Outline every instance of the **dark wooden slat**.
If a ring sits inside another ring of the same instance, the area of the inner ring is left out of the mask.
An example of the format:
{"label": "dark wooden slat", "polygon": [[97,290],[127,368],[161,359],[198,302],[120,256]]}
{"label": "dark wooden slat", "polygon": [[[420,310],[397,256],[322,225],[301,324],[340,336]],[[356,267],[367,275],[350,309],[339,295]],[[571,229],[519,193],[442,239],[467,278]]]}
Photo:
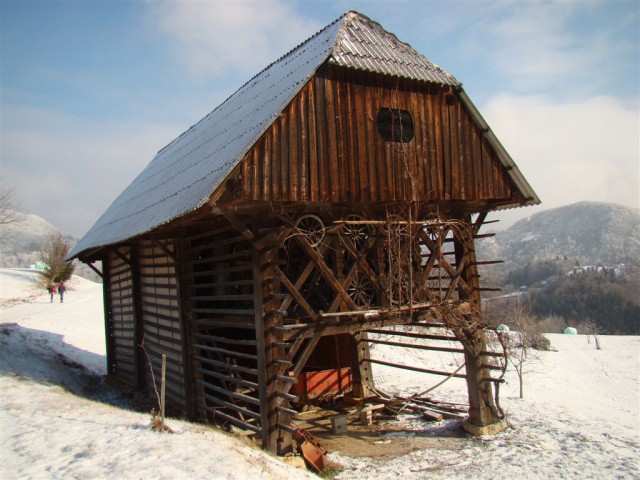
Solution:
{"label": "dark wooden slat", "polygon": [[226,356],[231,357],[242,358],[252,360],[257,360],[257,356],[255,354],[251,354],[232,350],[205,345],[199,344],[191,344],[192,348],[197,350],[204,351],[219,353]]}
{"label": "dark wooden slat", "polygon": [[258,370],[254,368],[251,368],[219,361],[200,355],[194,355],[194,358],[205,364],[213,366],[219,368],[224,371],[239,372],[247,374],[253,376],[257,376]]}
{"label": "dark wooden slat", "polygon": [[451,374],[451,372],[445,372],[428,369],[393,363],[375,359],[364,359],[364,361],[377,364],[403,369],[424,373],[445,376],[451,376],[457,378],[466,378],[466,375],[462,374]]}
{"label": "dark wooden slat", "polygon": [[241,420],[236,417],[227,414],[214,407],[211,407],[203,403],[201,405],[205,410],[209,411],[213,414],[214,418],[217,416],[222,418],[227,421],[241,428],[252,431],[259,434],[261,431],[260,427],[250,423]]}
{"label": "dark wooden slat", "polygon": [[259,405],[259,400],[254,397],[230,391],[220,387],[204,381],[200,380],[196,380],[195,384],[196,383],[216,392],[235,400],[249,404],[255,405]]}
{"label": "dark wooden slat", "polygon": [[427,345],[423,345],[404,343],[388,341],[389,340],[375,339],[369,338],[367,341],[374,344],[382,344],[391,346],[395,346],[412,349],[427,350],[443,352],[454,353],[464,353],[464,349],[460,348],[446,347],[442,347]]}

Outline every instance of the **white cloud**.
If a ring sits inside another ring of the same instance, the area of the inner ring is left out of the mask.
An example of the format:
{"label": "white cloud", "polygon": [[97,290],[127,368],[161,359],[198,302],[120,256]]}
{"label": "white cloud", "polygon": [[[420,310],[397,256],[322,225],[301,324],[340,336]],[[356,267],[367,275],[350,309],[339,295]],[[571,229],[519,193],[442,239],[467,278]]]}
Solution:
{"label": "white cloud", "polygon": [[[537,210],[551,208],[584,200],[605,201],[638,207],[640,203],[640,114],[637,99],[631,106],[616,98],[608,96],[599,96],[571,102],[560,103],[543,96],[527,96],[501,95],[490,100],[481,110],[494,131],[541,199],[543,203]],[[530,214],[535,210],[529,209],[508,214],[513,218],[519,214]]]}
{"label": "white cloud", "polygon": [[499,88],[522,92],[540,92],[552,88],[565,94],[591,94],[604,86],[610,87],[613,75],[631,75],[630,65],[637,64],[637,30],[629,26],[633,16],[637,26],[638,10],[633,8],[633,2],[628,4],[626,16],[606,3],[601,1],[581,2],[557,0],[520,2],[502,1],[475,4],[470,14],[462,16],[471,23],[456,26],[460,34],[461,50],[471,59],[478,58],[506,84]]}
{"label": "white cloud", "polygon": [[84,234],[116,197],[152,159],[157,151],[172,140],[181,129],[177,125],[122,122],[100,122],[65,114],[59,111],[21,107],[2,106],[3,124],[1,135],[2,183],[15,188],[19,200],[24,209],[41,216],[64,232],[79,235]]}
{"label": "white cloud", "polygon": [[297,45],[301,40],[309,37],[322,26],[298,16],[290,2],[279,1],[193,2],[164,1],[147,3],[148,18],[151,25],[167,36],[175,55],[194,77],[201,78],[220,74],[228,70],[235,72],[256,72]]}

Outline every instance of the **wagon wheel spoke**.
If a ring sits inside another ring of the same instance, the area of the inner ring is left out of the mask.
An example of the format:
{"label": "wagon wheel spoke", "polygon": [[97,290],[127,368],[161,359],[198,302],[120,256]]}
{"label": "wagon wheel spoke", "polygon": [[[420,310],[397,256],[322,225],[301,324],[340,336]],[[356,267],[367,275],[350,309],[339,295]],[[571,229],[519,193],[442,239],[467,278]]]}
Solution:
{"label": "wagon wheel spoke", "polygon": [[319,216],[312,214],[303,214],[296,221],[295,226],[307,239],[312,246],[316,247],[321,243],[325,236],[325,225],[323,221]]}
{"label": "wagon wheel spoke", "polygon": [[358,272],[350,286],[347,290],[348,293],[351,298],[358,307],[369,307],[373,302],[375,291],[370,281],[367,276],[361,272]]}
{"label": "wagon wheel spoke", "polygon": [[[345,223],[343,229],[345,234],[353,243],[360,252],[365,248],[368,240],[371,235],[371,227],[363,223]],[[365,218],[361,215],[357,214],[349,214],[343,219],[348,222],[364,222]]]}

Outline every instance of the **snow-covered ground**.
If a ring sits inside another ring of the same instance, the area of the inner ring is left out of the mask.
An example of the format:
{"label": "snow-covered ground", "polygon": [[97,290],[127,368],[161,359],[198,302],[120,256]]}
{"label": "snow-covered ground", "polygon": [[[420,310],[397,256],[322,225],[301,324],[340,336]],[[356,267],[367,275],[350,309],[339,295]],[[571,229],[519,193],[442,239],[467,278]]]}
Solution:
{"label": "snow-covered ground", "polygon": [[[77,277],[71,282],[64,304],[52,303],[32,271],[0,268],[0,479],[136,478],[167,479],[206,478],[244,479],[315,478],[311,473],[290,466],[220,431],[173,419],[167,421],[176,434],[158,434],[149,429],[150,416],[115,406],[119,402],[95,400],[114,393],[101,380],[105,372],[102,294],[101,286]],[[583,336],[548,335],[555,351],[546,352],[525,379],[525,399],[517,399],[517,381],[511,377],[501,391],[501,403],[512,427],[494,437],[462,437],[438,447],[419,450],[397,457],[347,457],[336,451],[328,459],[344,467],[335,478],[365,480],[399,478],[640,478],[640,337],[601,337],[601,351]],[[375,382],[385,391],[406,395],[422,391],[442,379],[375,365]],[[403,352],[376,344],[373,357],[403,363],[428,360],[430,366],[451,369],[456,360],[450,354],[425,354],[417,351]],[[466,402],[464,380],[452,379],[431,393],[435,398]],[[414,421],[415,432],[405,435],[446,435],[448,431],[460,431],[456,420],[438,424]]]}

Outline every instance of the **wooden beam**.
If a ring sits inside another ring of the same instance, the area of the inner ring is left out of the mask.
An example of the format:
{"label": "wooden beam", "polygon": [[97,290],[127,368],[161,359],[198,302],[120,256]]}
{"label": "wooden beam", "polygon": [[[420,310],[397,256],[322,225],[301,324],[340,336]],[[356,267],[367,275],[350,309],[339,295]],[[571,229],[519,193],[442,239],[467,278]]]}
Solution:
{"label": "wooden beam", "polygon": [[428,369],[420,368],[402,364],[393,363],[375,359],[368,358],[364,361],[387,366],[397,368],[409,370],[418,372],[444,376],[449,376],[457,378],[466,378],[466,374],[451,374],[451,372],[445,372]]}
{"label": "wooden beam", "polygon": [[309,258],[313,260],[321,275],[329,285],[342,299],[351,310],[358,310],[359,308],[352,300],[343,286],[335,276],[330,268],[326,264],[323,258],[316,249],[313,248],[304,236],[295,236],[294,238],[302,248]]}
{"label": "wooden beam", "polygon": [[[103,274],[98,268],[93,265],[93,262],[87,261],[82,261],[97,274],[102,278],[104,278],[103,275]],[[103,268],[104,270],[104,266],[103,264]]]}

